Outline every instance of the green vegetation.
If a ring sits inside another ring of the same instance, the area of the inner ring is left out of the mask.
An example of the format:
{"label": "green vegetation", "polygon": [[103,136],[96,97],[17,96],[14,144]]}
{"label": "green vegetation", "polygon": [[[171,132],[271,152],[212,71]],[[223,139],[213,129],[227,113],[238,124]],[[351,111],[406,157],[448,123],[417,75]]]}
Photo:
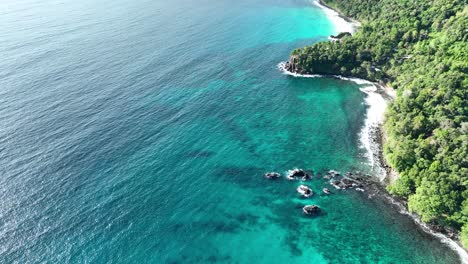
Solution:
{"label": "green vegetation", "polygon": [[362,22],[360,29],[352,36],[345,36],[338,42],[324,42],[293,51],[292,55],[296,58],[299,71],[308,73],[331,74],[338,74],[385,82],[397,89],[397,97],[387,111],[385,128],[388,138],[384,148],[386,158],[393,168],[400,173],[400,178],[387,188],[391,193],[407,198],[409,209],[419,214],[423,221],[451,226],[463,231],[460,236],[464,245],[468,246],[468,99],[467,91],[468,53],[468,8],[465,1],[449,0],[427,0],[423,1],[405,0],[327,0],[327,4]]}
{"label": "green vegetation", "polygon": [[460,237],[464,247],[467,248],[468,248],[468,226],[466,225],[465,224],[462,228],[461,233],[461,237]]}

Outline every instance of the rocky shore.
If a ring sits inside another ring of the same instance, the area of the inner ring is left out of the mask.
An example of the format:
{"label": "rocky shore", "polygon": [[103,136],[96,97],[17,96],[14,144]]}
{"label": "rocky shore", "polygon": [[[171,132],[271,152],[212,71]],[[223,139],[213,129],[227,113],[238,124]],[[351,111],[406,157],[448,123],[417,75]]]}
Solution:
{"label": "rocky shore", "polygon": [[[456,230],[436,224],[426,223],[422,222],[419,216],[408,211],[407,201],[398,197],[393,196],[386,190],[386,186],[398,179],[398,173],[387,163],[383,154],[383,146],[386,140],[386,136],[383,127],[383,121],[368,127],[367,135],[371,150],[371,159],[374,167],[381,168],[379,173],[377,169],[377,174],[384,174],[376,177],[361,181],[361,185],[367,194],[369,198],[381,199],[390,206],[397,209],[401,213],[409,216],[420,226],[422,230],[436,237],[442,242],[446,244],[458,253],[463,263],[468,263],[468,254],[460,244]],[[281,70],[290,75],[297,77],[323,77],[322,75],[318,75],[302,68],[298,63],[298,57],[292,54],[289,60],[279,66]],[[377,88],[375,92],[379,93],[386,101],[390,101],[394,99],[396,94],[393,89],[383,82],[371,82]],[[345,16],[338,11],[334,10],[341,18],[354,25],[358,25],[358,22]],[[319,0],[316,2],[322,6],[333,10],[330,6],[326,5],[323,1]],[[329,76],[334,78],[349,79],[339,76]],[[348,78],[352,81],[354,79]]]}
{"label": "rocky shore", "polygon": [[[451,228],[429,223],[424,223],[419,216],[408,211],[407,201],[399,197],[391,195],[386,189],[387,185],[395,181],[399,177],[397,172],[387,163],[383,154],[383,147],[386,137],[382,122],[370,125],[367,132],[364,132],[370,145],[371,153],[369,158],[373,164],[375,177],[367,179],[363,183],[363,188],[367,194],[369,199],[382,199],[388,206],[397,210],[402,214],[408,215],[424,232],[432,235],[458,253],[463,263],[468,263],[468,253],[463,248],[459,240],[457,232]],[[359,79],[347,78],[340,76],[327,76],[312,74],[296,66],[294,56],[291,56],[290,61],[278,66],[281,70],[290,75],[297,77],[309,77],[313,78],[320,77],[327,77],[338,78],[357,82],[364,81],[369,83],[378,88],[371,93],[377,93],[388,102],[395,98],[395,92],[392,88],[381,82],[371,82]],[[381,117],[383,121],[383,112]],[[369,95],[369,91],[365,92]]]}
{"label": "rocky shore", "polygon": [[459,238],[458,231],[447,226],[443,226],[435,223],[424,223],[417,214],[409,212],[407,201],[403,198],[392,195],[386,189],[387,185],[393,183],[399,176],[397,172],[387,163],[383,154],[383,146],[385,143],[386,137],[385,132],[382,126],[378,126],[373,129],[371,135],[371,140],[378,152],[375,153],[374,157],[378,162],[378,166],[381,166],[385,172],[385,176],[382,181],[375,181],[367,185],[367,189],[369,194],[369,198],[383,199],[383,201],[391,207],[395,208],[402,214],[408,215],[423,231],[432,235],[437,238],[458,253],[463,263],[468,263],[468,254],[461,244]]}

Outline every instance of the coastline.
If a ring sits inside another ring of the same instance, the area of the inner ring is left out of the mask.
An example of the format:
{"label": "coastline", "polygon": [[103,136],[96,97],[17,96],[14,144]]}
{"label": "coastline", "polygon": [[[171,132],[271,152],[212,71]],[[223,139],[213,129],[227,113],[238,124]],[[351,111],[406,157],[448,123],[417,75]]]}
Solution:
{"label": "coastline", "polygon": [[[277,65],[283,73],[294,77],[311,78],[336,78],[351,81],[364,86],[359,89],[367,95],[365,101],[368,106],[365,123],[363,128],[360,133],[361,144],[366,148],[371,166],[378,181],[372,181],[369,185],[369,199],[375,196],[381,198],[391,206],[398,208],[399,212],[409,217],[425,232],[431,235],[456,252],[459,256],[461,263],[468,263],[468,252],[464,249],[456,235],[446,228],[440,226],[424,223],[419,216],[408,211],[406,200],[393,196],[386,190],[386,186],[394,181],[399,177],[397,172],[387,163],[383,154],[383,148],[386,138],[385,132],[383,127],[384,115],[386,109],[387,103],[395,99],[396,95],[396,91],[384,83],[370,81],[362,79],[349,77],[345,77],[338,75],[300,74],[286,70],[284,61]],[[357,21],[348,17],[326,4],[321,0],[314,0],[313,3],[324,10],[329,17],[338,32],[347,32],[354,33],[361,24]]]}
{"label": "coastline", "polygon": [[457,253],[460,258],[461,263],[468,264],[468,252],[462,247],[460,242],[455,235],[451,233],[443,227],[422,222],[419,216],[408,211],[407,204],[405,200],[390,194],[386,189],[387,185],[398,177],[398,173],[387,163],[383,155],[383,145],[386,137],[383,128],[384,114],[387,103],[395,98],[395,92],[391,87],[378,83],[362,79],[346,77],[335,75],[301,74],[287,71],[284,67],[285,62],[278,63],[278,68],[285,74],[295,77],[304,78],[334,78],[354,82],[360,85],[367,85],[360,88],[361,92],[365,93],[366,97],[365,101],[368,106],[366,117],[365,124],[360,133],[360,140],[368,152],[368,157],[376,180],[370,180],[366,186],[366,190],[369,194],[367,197],[381,199],[390,206],[398,208],[400,214],[406,215],[412,219],[422,231],[431,235]]}
{"label": "coastline", "polygon": [[348,32],[352,34],[360,27],[360,22],[346,16],[342,13],[336,10],[329,6],[321,0],[313,0],[312,3],[322,9],[332,22],[333,23],[335,27],[336,33],[344,32]]}
{"label": "coastline", "polygon": [[[390,87],[385,85],[358,78],[346,77],[339,75],[300,74],[288,71],[285,66],[287,63],[283,62],[278,64],[278,68],[285,74],[295,77],[308,78],[333,78],[353,82],[360,85],[359,90],[365,94],[366,94],[365,103],[368,107],[365,120],[364,125],[359,134],[361,146],[366,150],[366,156],[370,163],[373,173],[381,183],[384,183],[391,171],[391,167],[385,162],[383,155],[383,141],[385,137],[383,134],[383,127],[384,115],[388,102],[394,99],[396,94],[394,90]],[[392,173],[395,175],[396,171]]]}

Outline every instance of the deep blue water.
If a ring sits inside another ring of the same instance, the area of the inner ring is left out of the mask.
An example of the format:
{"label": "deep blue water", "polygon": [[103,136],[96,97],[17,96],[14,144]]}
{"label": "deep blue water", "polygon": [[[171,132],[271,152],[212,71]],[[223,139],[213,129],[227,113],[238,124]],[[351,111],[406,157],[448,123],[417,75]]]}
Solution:
{"label": "deep blue water", "polygon": [[[317,195],[309,201],[298,198],[294,190],[298,183],[284,181],[268,182],[261,175],[270,170],[283,172],[296,166],[323,172],[328,169],[368,171],[366,156],[360,145],[358,134],[364,123],[366,108],[363,94],[354,83],[326,78],[304,79],[283,75],[276,67],[295,48],[323,40],[336,31],[322,10],[304,0],[214,1],[86,0],[82,1],[60,0],[5,0],[0,3],[0,203],[0,263],[331,263],[458,263],[455,253],[419,230],[410,220],[361,193],[340,192],[328,197]],[[314,219],[302,217],[301,207],[309,203],[320,204],[326,214]],[[309,183],[317,192],[327,184],[322,180]]]}

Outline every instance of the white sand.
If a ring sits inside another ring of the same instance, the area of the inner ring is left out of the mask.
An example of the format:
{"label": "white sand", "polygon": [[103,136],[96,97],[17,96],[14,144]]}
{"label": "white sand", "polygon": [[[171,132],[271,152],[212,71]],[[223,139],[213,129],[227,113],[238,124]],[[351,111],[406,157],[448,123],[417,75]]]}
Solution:
{"label": "white sand", "polygon": [[336,11],[320,4],[320,2],[316,0],[313,0],[313,4],[323,9],[326,15],[327,15],[334,25],[335,30],[335,34],[342,32],[347,32],[354,33],[359,26],[359,22],[352,22],[352,23],[347,21]]}

